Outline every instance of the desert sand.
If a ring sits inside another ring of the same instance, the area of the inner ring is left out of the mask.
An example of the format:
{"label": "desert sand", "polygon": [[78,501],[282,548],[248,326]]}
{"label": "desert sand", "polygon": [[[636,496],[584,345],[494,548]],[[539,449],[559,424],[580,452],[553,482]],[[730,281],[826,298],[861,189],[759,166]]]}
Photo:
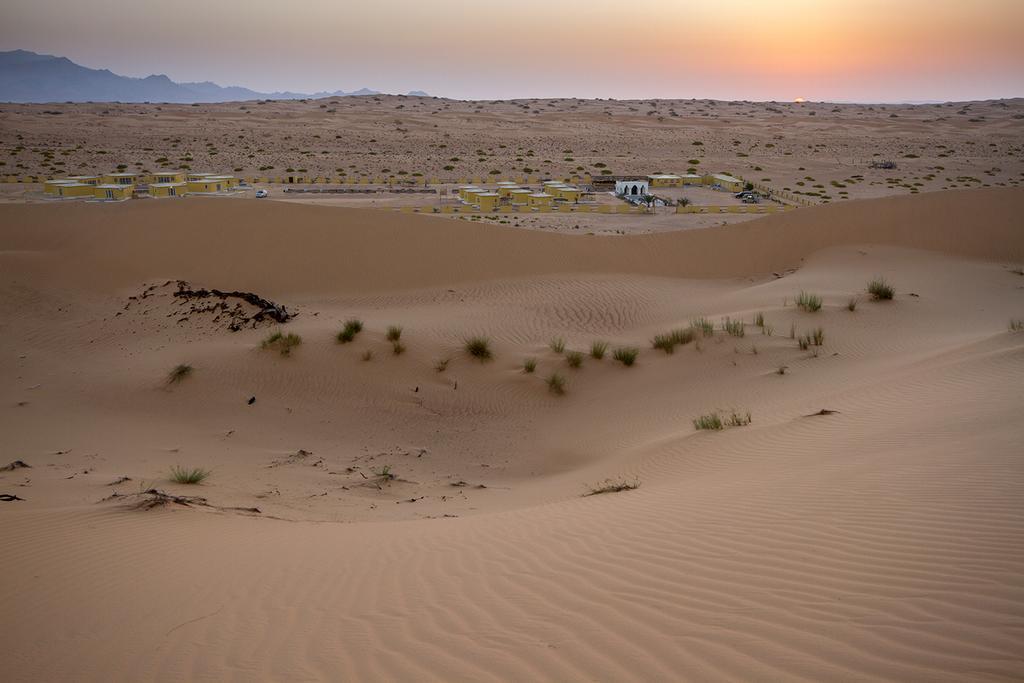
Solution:
{"label": "desert sand", "polygon": [[[0,206],[0,466],[0,493],[21,499],[0,502],[0,595],[7,680],[658,680],[1018,680],[1024,677],[1024,332],[1010,330],[1024,315],[1024,189],[991,187],[834,203],[712,229],[617,237],[560,234],[373,210],[232,199]],[[177,285],[253,292],[298,314],[287,323],[237,321],[248,314],[175,297]],[[715,324],[715,333],[666,352],[650,348],[653,337],[703,316]],[[573,368],[549,344],[557,337],[579,352],[606,340],[610,354]],[[692,420],[712,412],[751,416],[747,425],[698,432]],[[287,357],[260,343],[278,329],[303,340]],[[463,347],[474,334],[489,337],[493,359],[477,361]],[[864,288],[879,276],[895,286],[893,301],[873,301]],[[209,469],[200,485],[170,481],[174,466]],[[794,303],[801,290],[823,297],[821,311],[803,311]],[[350,344],[334,338],[350,317],[365,324]],[[639,347],[633,367],[612,360],[612,349]],[[824,342],[801,350],[796,338],[821,328]],[[553,372],[565,377],[565,395],[555,395],[544,382]],[[401,326],[401,355],[384,336],[391,325]],[[721,329],[725,317],[744,322],[742,338]],[[167,374],[180,363],[193,369],[176,383]],[[609,483],[636,488],[589,496]],[[158,501],[150,490],[190,499]]]}

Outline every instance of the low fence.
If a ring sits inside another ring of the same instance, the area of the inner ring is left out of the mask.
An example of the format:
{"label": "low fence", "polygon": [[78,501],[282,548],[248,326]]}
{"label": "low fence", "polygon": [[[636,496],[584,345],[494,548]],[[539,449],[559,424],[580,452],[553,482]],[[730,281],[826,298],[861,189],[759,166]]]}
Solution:
{"label": "low fence", "polygon": [[732,213],[753,213],[758,214],[773,213],[795,209],[798,207],[792,205],[778,204],[744,204],[740,205],[720,206],[702,206],[698,205],[676,206],[676,214],[709,214]]}

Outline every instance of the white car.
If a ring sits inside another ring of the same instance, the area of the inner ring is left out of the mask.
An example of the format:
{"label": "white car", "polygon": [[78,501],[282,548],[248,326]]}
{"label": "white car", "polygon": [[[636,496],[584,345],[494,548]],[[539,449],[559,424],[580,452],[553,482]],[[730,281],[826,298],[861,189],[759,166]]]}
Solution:
{"label": "white car", "polygon": [[265,189],[260,189],[256,191],[255,196],[257,198],[266,198],[268,195],[268,191]]}

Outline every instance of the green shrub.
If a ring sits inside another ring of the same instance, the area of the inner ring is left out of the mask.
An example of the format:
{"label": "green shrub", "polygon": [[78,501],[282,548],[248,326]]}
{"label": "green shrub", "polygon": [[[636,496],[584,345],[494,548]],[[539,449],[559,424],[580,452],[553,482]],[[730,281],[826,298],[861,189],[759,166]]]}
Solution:
{"label": "green shrub", "polygon": [[200,468],[185,468],[176,466],[172,466],[170,470],[172,481],[179,484],[198,484],[205,480],[212,473],[208,470]]}
{"label": "green shrub", "polygon": [[393,325],[388,327],[386,333],[386,337],[387,341],[394,343],[399,341],[402,335],[403,329],[402,327]]}
{"label": "green shrub", "polygon": [[565,394],[565,379],[559,373],[552,373],[545,381],[550,393],[561,396]]}
{"label": "green shrub", "polygon": [[465,343],[465,349],[470,355],[482,361],[486,361],[492,359],[493,355],[490,346],[490,342],[489,338],[481,336],[477,336],[469,338]]}
{"label": "green shrub", "polygon": [[279,331],[271,334],[262,341],[261,347],[265,349],[277,349],[282,356],[289,356],[294,348],[301,344],[301,337],[293,333],[284,334]]}
{"label": "green shrub", "polygon": [[894,288],[886,282],[885,278],[876,278],[869,283],[867,289],[873,300],[877,301],[882,300],[892,300],[894,297]]}
{"label": "green shrub", "polygon": [[822,306],[822,299],[819,295],[813,294],[803,291],[798,294],[796,301],[797,306],[807,312],[816,312],[820,310]]}
{"label": "green shrub", "polygon": [[598,360],[603,359],[608,349],[608,343],[601,341],[594,341],[591,346],[590,353],[591,357]]}
{"label": "green shrub", "polygon": [[529,358],[524,361],[523,366],[523,372],[527,374],[532,374],[536,369],[536,360],[532,358]]}
{"label": "green shrub", "polygon": [[343,328],[337,335],[337,341],[342,344],[351,342],[359,332],[361,332],[363,328],[363,322],[357,319],[350,319],[345,322]]}
{"label": "green shrub", "polygon": [[552,351],[559,354],[563,353],[565,348],[565,342],[563,338],[558,337],[551,340],[549,344]]}
{"label": "green shrub", "polygon": [[584,359],[584,353],[579,351],[567,351],[565,354],[566,361],[569,366],[574,369],[580,368]]}
{"label": "green shrub", "polygon": [[635,347],[618,347],[613,353],[613,358],[628,367],[633,365],[639,353],[639,349]]}

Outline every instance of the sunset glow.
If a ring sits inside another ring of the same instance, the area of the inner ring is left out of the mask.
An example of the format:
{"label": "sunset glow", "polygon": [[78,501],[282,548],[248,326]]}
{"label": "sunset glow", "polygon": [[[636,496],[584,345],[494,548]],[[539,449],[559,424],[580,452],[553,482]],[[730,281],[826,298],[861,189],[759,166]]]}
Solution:
{"label": "sunset glow", "polygon": [[[286,89],[311,91],[370,87],[395,93],[416,89],[458,98],[553,96],[608,97],[711,97],[729,99],[793,99],[786,94],[799,89],[812,100],[887,101],[986,98],[1024,95],[1024,49],[1018,35],[1024,20],[1024,3],[1014,0],[906,0],[896,3],[879,0],[735,0],[725,5],[660,0],[639,4],[635,13],[612,0],[549,2],[526,0],[504,5],[468,5],[454,0],[415,2],[396,0],[362,3],[310,0],[295,12],[272,0],[214,3],[184,0],[166,6],[145,3],[6,0],[0,23],[0,50],[23,49],[62,55],[84,65],[133,76],[163,73],[178,81],[207,80],[265,90]],[[512,21],[512,15],[539,18],[527,25]]]}

